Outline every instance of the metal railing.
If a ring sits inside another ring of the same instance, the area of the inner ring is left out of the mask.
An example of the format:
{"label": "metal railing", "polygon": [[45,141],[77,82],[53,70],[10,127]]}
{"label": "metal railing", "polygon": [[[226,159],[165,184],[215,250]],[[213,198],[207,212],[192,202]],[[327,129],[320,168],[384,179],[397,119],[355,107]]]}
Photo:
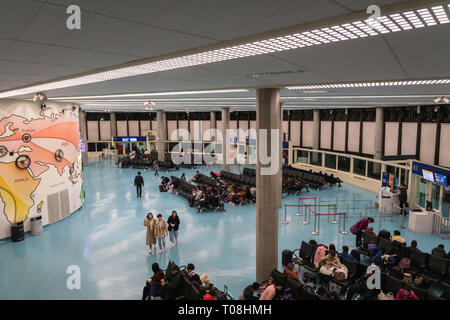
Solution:
{"label": "metal railing", "polygon": [[441,238],[446,239],[450,239],[450,218],[443,217],[439,214],[435,212],[431,212],[433,215],[433,233],[439,234]]}

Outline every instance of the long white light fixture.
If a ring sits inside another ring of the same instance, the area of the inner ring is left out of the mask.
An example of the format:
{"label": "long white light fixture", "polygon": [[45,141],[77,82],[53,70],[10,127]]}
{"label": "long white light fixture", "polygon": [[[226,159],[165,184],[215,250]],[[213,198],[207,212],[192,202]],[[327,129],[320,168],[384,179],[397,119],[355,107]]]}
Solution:
{"label": "long white light fixture", "polygon": [[412,80],[390,81],[361,82],[345,83],[341,83],[319,84],[311,85],[289,86],[285,88],[292,90],[299,90],[322,89],[329,89],[352,88],[382,87],[410,86],[435,85],[450,84],[450,79],[435,79],[433,80]]}
{"label": "long white light fixture", "polygon": [[91,96],[82,96],[60,97],[56,97],[50,98],[47,100],[65,100],[94,99],[109,98],[132,97],[144,97],[161,96],[184,95],[204,94],[223,93],[231,93],[248,92],[248,89],[220,89],[216,90],[208,90],[186,91],[177,91],[161,92],[139,93],[114,94]]}
{"label": "long white light fixture", "polygon": [[369,19],[321,28],[299,33],[295,33],[213,50],[209,50],[197,53],[125,67],[119,67],[115,69],[61,80],[57,80],[50,82],[7,91],[0,93],[0,98],[4,98],[14,96],[93,83],[134,76],[170,70],[254,56],[331,43],[374,36],[408,30],[450,23],[448,10],[450,5],[446,8],[442,5],[408,11],[382,16],[377,19]]}

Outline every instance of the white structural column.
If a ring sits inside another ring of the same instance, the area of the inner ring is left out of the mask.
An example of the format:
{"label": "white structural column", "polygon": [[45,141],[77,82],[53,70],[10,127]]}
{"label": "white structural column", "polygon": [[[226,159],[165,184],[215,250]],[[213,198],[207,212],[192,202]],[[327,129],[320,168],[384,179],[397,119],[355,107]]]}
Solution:
{"label": "white structural column", "polygon": [[157,110],[158,132],[156,142],[156,147],[158,154],[158,159],[159,161],[163,161],[165,160],[164,149],[164,143],[167,137],[167,127],[166,116],[165,112],[161,110]]}
{"label": "white structural column", "polygon": [[313,149],[318,150],[320,147],[319,143],[320,139],[320,111],[315,109],[313,115]]}
{"label": "white structural column", "polygon": [[210,112],[210,129],[215,129],[216,127],[216,113],[214,112]]}
{"label": "white structural column", "polygon": [[376,110],[376,114],[375,133],[375,144],[374,159],[379,160],[383,159],[382,158],[383,149],[383,138],[384,134],[383,130],[384,124],[383,126],[384,120],[384,112],[383,108],[377,106]]}
{"label": "white structural column", "polygon": [[[117,126],[116,113],[112,112],[110,114],[110,129],[111,139],[113,139],[113,137],[117,136]],[[115,146],[115,144],[113,141],[113,145]]]}
{"label": "white structural column", "polygon": [[230,108],[228,107],[223,107],[221,111],[221,128],[220,128],[223,138],[222,149],[222,153],[223,161],[222,170],[226,171],[230,171],[230,166],[227,162],[227,160],[229,156],[229,148],[226,147],[230,145],[230,143],[227,139],[226,133],[226,129],[230,128],[229,127],[230,115]]}
{"label": "white structural column", "polygon": [[[79,122],[80,138],[86,146],[86,149],[87,149],[87,129],[86,116],[86,112],[80,110],[79,113]],[[88,166],[88,154],[87,150],[85,151],[87,152],[82,152],[82,166]]]}
{"label": "white structural column", "polygon": [[[277,160],[282,149],[281,143],[273,149],[271,143],[271,133],[270,129],[277,129],[281,132],[280,92],[279,89],[267,88],[257,90],[257,113],[256,117],[258,137],[257,141],[258,145],[258,151],[256,169],[256,186],[257,190],[256,197],[256,281],[262,281],[268,278],[272,270],[278,267],[278,213],[281,176],[281,170],[276,170],[275,174],[263,174],[262,170],[270,167],[272,163],[266,164],[261,163],[261,149],[267,149],[267,156],[272,158],[271,161]],[[268,133],[266,139],[262,139],[261,130],[266,129]]]}

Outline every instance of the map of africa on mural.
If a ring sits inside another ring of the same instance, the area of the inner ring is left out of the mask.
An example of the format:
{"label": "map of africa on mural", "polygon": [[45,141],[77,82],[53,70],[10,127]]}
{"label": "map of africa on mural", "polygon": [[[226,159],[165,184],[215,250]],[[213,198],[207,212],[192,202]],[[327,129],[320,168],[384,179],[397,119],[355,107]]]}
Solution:
{"label": "map of africa on mural", "polygon": [[[42,111],[39,118],[28,119],[23,116],[14,114],[4,117],[0,116],[0,200],[4,204],[2,213],[6,215],[7,219],[10,223],[23,221],[27,218],[30,208],[34,205],[33,194],[41,182],[41,175],[53,166],[60,177],[56,181],[62,177],[64,170],[68,169],[70,174],[69,179],[70,183],[76,183],[81,174],[81,167],[78,163],[79,133],[78,115],[67,109],[49,115]],[[39,213],[42,206],[42,201],[38,205]]]}

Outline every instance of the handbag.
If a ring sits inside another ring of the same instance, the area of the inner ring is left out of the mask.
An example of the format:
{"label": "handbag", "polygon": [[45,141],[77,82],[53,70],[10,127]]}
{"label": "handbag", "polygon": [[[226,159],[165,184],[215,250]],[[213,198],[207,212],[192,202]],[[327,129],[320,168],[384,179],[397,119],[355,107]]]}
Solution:
{"label": "handbag", "polygon": [[378,295],[377,300],[394,300],[394,297],[392,292],[390,292],[386,294],[381,291]]}

